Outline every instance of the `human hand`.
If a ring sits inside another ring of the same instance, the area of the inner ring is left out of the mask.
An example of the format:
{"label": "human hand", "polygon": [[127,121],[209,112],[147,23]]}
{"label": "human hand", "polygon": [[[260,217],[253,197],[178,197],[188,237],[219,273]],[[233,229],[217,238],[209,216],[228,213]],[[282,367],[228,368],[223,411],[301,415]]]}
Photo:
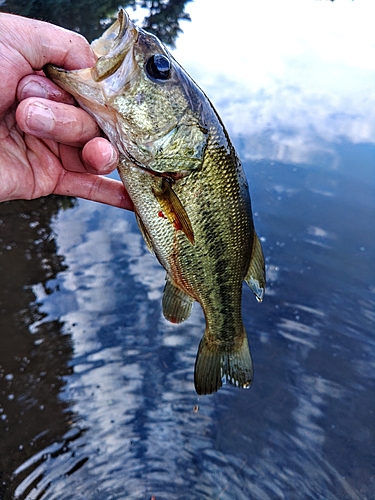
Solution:
{"label": "human hand", "polygon": [[0,201],[16,199],[31,199],[53,194],[76,196],[132,210],[133,205],[121,182],[97,174],[109,174],[117,165],[118,153],[108,141],[100,136],[100,131],[95,121],[83,110],[75,106],[73,98],[45,77],[41,71],[45,64],[50,63],[68,69],[75,69],[93,66],[95,57],[87,41],[79,35],[50,24],[13,15],[0,13],[0,68],[2,76],[2,90],[0,94]]}

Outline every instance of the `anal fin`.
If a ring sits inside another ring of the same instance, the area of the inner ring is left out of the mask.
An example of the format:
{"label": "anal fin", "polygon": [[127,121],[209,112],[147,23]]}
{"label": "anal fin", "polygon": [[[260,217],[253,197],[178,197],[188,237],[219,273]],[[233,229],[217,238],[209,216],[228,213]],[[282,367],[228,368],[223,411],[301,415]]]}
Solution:
{"label": "anal fin", "polygon": [[186,320],[190,315],[192,308],[194,299],[185,293],[172,282],[167,275],[162,302],[163,313],[166,319],[173,323],[180,323]]}
{"label": "anal fin", "polygon": [[257,300],[261,303],[263,299],[266,283],[265,270],[265,266],[263,253],[260,241],[256,233],[254,233],[254,238],[253,242],[252,253],[250,263],[247,273],[244,280],[248,285],[255,295]]}

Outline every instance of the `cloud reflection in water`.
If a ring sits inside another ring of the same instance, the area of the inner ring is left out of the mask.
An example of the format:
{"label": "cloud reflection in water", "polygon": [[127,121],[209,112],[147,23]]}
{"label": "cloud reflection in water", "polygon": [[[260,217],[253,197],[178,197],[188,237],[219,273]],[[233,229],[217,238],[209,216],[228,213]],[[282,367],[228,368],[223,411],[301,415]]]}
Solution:
{"label": "cloud reflection in water", "polygon": [[[198,1],[188,6],[193,22],[183,27],[185,35],[178,40],[176,56],[212,99],[219,111],[230,133],[244,137],[248,146],[246,152],[249,158],[266,158],[284,162],[313,164],[325,159],[327,166],[335,167],[338,159],[333,144],[346,140],[355,143],[375,142],[375,88],[374,84],[375,56],[375,33],[371,24],[371,0],[359,2],[337,1],[334,5],[324,1],[295,1],[238,2],[231,5],[229,18],[225,0],[207,0],[202,6]],[[217,32],[223,33],[221,37],[215,36]]]}

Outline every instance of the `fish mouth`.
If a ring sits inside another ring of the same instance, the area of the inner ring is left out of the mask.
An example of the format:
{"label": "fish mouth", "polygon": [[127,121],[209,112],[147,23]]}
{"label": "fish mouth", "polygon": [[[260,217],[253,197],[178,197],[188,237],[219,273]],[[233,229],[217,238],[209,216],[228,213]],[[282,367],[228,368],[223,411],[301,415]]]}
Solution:
{"label": "fish mouth", "polygon": [[139,70],[133,55],[133,48],[138,39],[139,32],[124,10],[120,8],[117,21],[104,32],[102,36],[93,42],[91,46],[98,59],[93,67],[69,71],[48,64],[43,68],[46,75],[56,83],[75,97],[80,104],[85,101],[90,102],[94,100],[104,106],[105,100],[115,96],[126,89]]}
{"label": "fish mouth", "polygon": [[119,9],[118,18],[112,26],[106,30],[102,37],[94,41],[91,45],[98,59],[95,65],[91,70],[93,81],[100,82],[112,76],[122,66],[128,66],[123,64],[131,49],[137,41],[139,33],[126,12],[122,9]]}
{"label": "fish mouth", "polygon": [[[117,20],[105,31],[101,37],[90,44],[98,58],[93,67],[69,71],[49,64],[43,68],[46,75],[59,86],[74,96],[79,105],[95,118],[99,126],[111,141],[125,156],[129,156],[128,149],[124,143],[129,141],[129,138],[123,136],[119,128],[116,113],[112,108],[111,104],[117,96],[125,93],[139,76],[140,70],[134,56],[134,46],[138,40],[139,32],[124,10],[120,9]],[[135,149],[129,143],[129,150]]]}

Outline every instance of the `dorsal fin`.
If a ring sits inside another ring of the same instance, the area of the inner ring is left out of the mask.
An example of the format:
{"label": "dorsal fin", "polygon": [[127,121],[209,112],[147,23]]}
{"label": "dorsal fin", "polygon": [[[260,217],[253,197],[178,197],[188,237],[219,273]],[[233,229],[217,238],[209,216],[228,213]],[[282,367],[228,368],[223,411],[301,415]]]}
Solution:
{"label": "dorsal fin", "polygon": [[261,303],[263,299],[266,283],[265,270],[265,266],[263,253],[260,241],[256,233],[254,231],[254,238],[253,242],[252,253],[250,263],[247,273],[244,280],[248,285],[255,295],[257,300]]}

